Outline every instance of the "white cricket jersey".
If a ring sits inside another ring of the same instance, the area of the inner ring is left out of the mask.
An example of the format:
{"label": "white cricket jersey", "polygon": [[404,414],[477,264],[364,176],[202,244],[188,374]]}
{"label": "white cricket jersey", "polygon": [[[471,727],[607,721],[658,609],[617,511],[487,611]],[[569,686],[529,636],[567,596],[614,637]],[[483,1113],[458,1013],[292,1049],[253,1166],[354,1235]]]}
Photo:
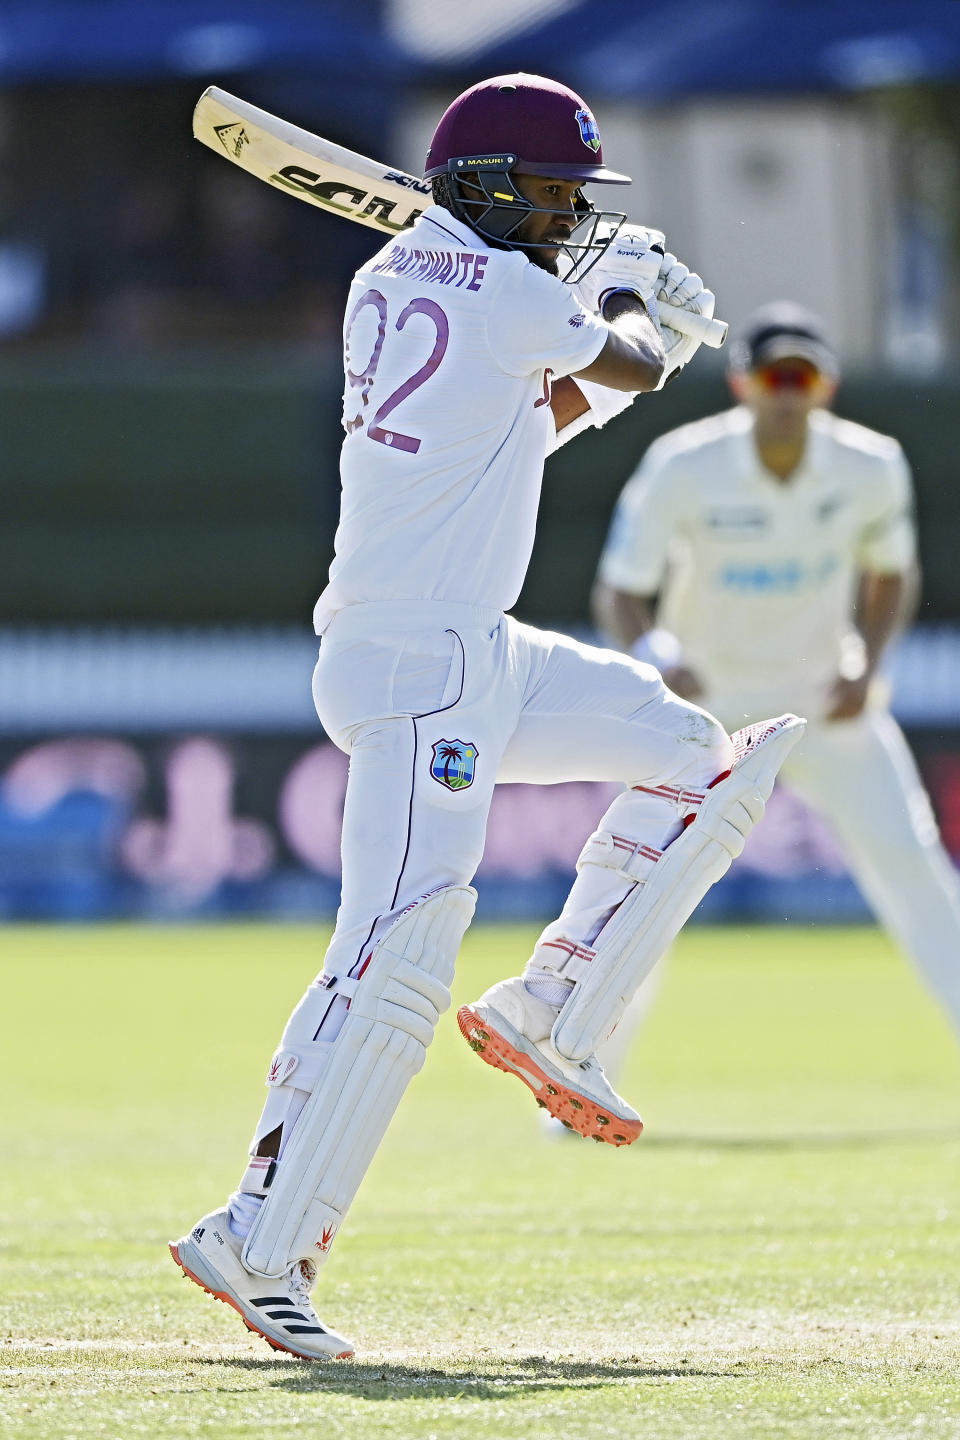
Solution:
{"label": "white cricket jersey", "polygon": [[905,570],[915,554],[910,471],[897,441],[818,409],[811,414],[805,455],[798,470],[784,483],[762,467],[753,438],[753,416],[740,407],[669,432],[651,446],[621,496],[601,562],[600,575],[609,585],[640,596],[660,592],[658,621],[679,636],[688,663],[707,683],[703,704],[725,721],[792,709],[813,719],[824,714],[828,690],[854,637],[851,614],[859,572],[891,573]]}
{"label": "white cricket jersey", "polygon": [[442,207],[430,206],[412,228],[397,236],[357,272],[349,292],[344,327],[344,384],[341,512],[329,582],[313,614],[318,634],[338,609],[353,603],[400,599],[434,599],[504,610],[516,603],[533,546],[545,453],[552,434],[548,380],[584,369],[599,355],[610,329],[582,308],[569,287],[516,252],[494,249]]}

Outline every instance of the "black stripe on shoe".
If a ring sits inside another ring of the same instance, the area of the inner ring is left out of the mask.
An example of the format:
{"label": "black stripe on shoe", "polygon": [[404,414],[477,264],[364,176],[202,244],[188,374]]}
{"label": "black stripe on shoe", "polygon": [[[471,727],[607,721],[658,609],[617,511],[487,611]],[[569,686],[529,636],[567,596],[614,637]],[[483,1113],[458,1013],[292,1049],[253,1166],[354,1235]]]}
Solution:
{"label": "black stripe on shoe", "polygon": [[269,1318],[274,1319],[290,1319],[302,1321],[307,1321],[308,1317],[301,1312],[287,1309],[266,1312]]}
{"label": "black stripe on shoe", "polygon": [[283,1328],[290,1334],[294,1335],[301,1334],[327,1334],[328,1332],[321,1326],[293,1325],[285,1325]]}
{"label": "black stripe on shoe", "polygon": [[289,1306],[291,1302],[288,1296],[276,1296],[257,1299],[252,1299],[249,1303],[258,1307],[264,1307],[270,1305],[278,1305]]}

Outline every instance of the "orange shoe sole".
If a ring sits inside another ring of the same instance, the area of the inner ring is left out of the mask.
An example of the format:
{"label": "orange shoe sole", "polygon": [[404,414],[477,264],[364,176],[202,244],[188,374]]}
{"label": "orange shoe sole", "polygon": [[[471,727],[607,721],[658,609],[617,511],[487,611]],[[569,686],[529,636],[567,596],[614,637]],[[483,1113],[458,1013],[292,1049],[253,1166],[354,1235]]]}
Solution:
{"label": "orange shoe sole", "polygon": [[[237,1312],[248,1330],[263,1339],[274,1350],[291,1354],[299,1358],[310,1360],[319,1360],[318,1356],[301,1351],[290,1345],[285,1344],[256,1327],[247,1317],[229,1294],[212,1290],[196,1275],[191,1271],[181,1258],[176,1244],[170,1241],[169,1248],[173,1260],[183,1272],[184,1276],[192,1281],[213,1298],[230,1306]],[[321,1357],[327,1359],[351,1359],[355,1353],[351,1348],[334,1355]]]}
{"label": "orange shoe sole", "polygon": [[643,1132],[642,1120],[628,1121],[603,1111],[586,1095],[547,1075],[531,1056],[518,1050],[503,1036],[498,1033],[469,1006],[462,1006],[458,1012],[458,1026],[467,1043],[484,1062],[521,1080],[533,1093],[538,1105],[568,1128],[584,1137],[619,1147],[633,1143]]}

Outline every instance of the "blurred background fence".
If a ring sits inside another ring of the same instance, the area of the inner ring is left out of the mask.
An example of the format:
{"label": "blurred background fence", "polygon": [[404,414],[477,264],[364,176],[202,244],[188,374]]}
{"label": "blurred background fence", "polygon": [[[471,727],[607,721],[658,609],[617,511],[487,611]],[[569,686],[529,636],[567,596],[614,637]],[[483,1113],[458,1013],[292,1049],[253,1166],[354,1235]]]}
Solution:
{"label": "blurred background fence", "polygon": [[[674,248],[704,272],[734,326],[761,301],[788,295],[824,313],[846,365],[838,411],[900,438],[915,469],[925,588],[918,623],[890,657],[895,703],[920,759],[952,852],[960,857],[960,486],[960,368],[957,349],[960,137],[960,4],[763,2],[726,5],[677,0],[666,25],[617,0],[489,0],[464,11],[416,0],[193,1],[0,0],[0,917],[214,914],[329,915],[337,902],[337,841],[346,761],[322,736],[310,703],[311,609],[331,555],[338,502],[341,310],[351,271],[379,243],[373,234],[284,199],[190,141],[190,113],[202,87],[215,82],[330,138],[417,172],[434,119],[457,91],[485,75],[519,67],[549,73],[583,91],[599,116],[607,158],[635,177],[630,212],[664,227]],[[616,492],[655,435],[727,404],[721,357],[701,353],[683,381],[596,434],[575,441],[549,461],[536,550],[518,615],[587,635],[587,595]],[[552,908],[605,799],[600,786],[500,788],[480,877],[482,914],[540,913]],[[717,916],[860,918],[865,912],[825,830],[785,794],[705,913]]]}

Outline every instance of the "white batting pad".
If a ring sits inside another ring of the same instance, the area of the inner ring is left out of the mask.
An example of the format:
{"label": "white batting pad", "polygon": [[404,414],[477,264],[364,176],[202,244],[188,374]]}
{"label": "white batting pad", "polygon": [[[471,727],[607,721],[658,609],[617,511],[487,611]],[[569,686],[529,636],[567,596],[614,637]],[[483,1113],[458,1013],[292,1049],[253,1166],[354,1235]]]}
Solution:
{"label": "white batting pad", "polygon": [[554,1025],[552,1037],[556,1049],[569,1061],[583,1062],[610,1036],[625,1006],[713,883],[720,879],[743,848],[747,835],[762,816],[780,766],[803,732],[806,722],[790,714],[740,730],[733,735],[735,758],[729,775],[698,797],[691,822],[655,861],[641,855],[634,870],[625,870],[617,852],[617,837],[591,836],[583,860],[608,865],[639,880],[589,947],[576,945],[557,971],[576,982]]}
{"label": "white batting pad", "polygon": [[429,895],[406,911],[382,938],[358,984],[346,1018],[296,1122],[244,1246],[243,1262],[251,1270],[269,1277],[284,1274],[294,1261],[308,1257],[318,1264],[326,1254],[410,1079],[421,1069],[440,1014],[448,1008],[456,955],[475,908],[476,891],[465,886],[451,887]]}

